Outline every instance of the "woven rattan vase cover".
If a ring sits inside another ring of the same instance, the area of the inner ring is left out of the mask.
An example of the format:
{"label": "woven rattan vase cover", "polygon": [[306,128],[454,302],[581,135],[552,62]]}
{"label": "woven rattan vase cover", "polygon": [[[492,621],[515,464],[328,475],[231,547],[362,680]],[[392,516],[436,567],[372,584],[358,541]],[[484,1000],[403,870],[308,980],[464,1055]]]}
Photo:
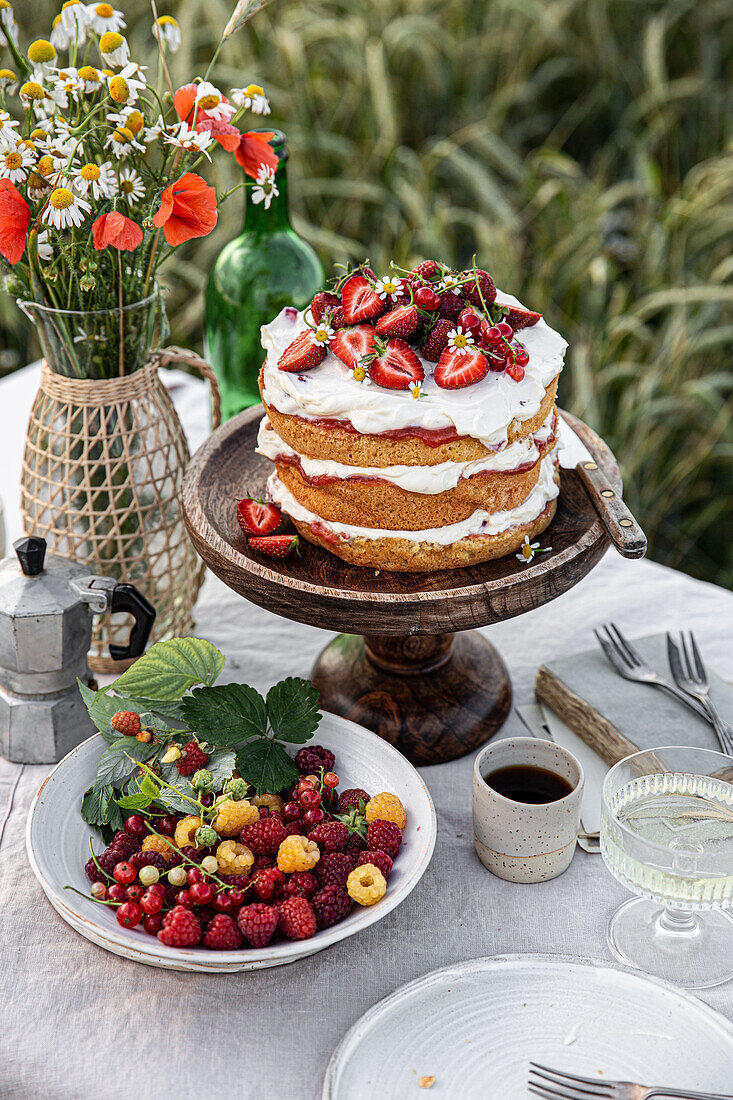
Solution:
{"label": "woven rattan vase cover", "polygon": [[[176,411],[158,372],[159,358],[130,376],[97,382],[59,376],[45,364],[29,422],[21,483],[21,502],[25,533],[44,537],[54,552],[87,565],[92,572],[135,584],[158,611],[151,642],[193,631],[192,611],[203,577],[203,568],[188,537],[181,512],[180,495],[183,476],[190,454]],[[125,643],[130,623],[125,614],[96,619],[89,664],[98,672],[119,672],[125,666],[108,658],[109,642]]]}

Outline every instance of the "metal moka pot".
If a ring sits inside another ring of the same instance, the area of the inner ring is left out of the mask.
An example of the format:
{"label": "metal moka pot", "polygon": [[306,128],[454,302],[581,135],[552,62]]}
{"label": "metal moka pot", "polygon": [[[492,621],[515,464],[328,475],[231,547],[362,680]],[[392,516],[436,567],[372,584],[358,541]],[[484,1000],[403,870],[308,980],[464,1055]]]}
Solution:
{"label": "metal moka pot", "polygon": [[46,540],[29,536],[13,543],[16,555],[0,561],[0,755],[19,763],[55,763],[95,731],[77,687],[77,678],[88,684],[94,683],[87,663],[94,614],[125,612],[135,616],[127,646],[109,645],[110,655],[118,661],[141,656],[148,641],[156,613],[154,608],[133,585],[93,575],[82,565],[56,555],[46,555]]}

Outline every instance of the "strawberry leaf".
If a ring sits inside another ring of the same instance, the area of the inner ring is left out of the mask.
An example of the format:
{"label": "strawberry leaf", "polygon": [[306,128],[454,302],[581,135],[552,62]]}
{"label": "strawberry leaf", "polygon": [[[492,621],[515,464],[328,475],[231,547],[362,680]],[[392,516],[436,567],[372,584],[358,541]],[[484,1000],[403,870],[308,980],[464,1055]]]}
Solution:
{"label": "strawberry leaf", "polygon": [[243,746],[237,751],[236,764],[239,774],[253,786],[258,795],[266,792],[275,793],[293,784],[298,778],[298,770],[294,762],[282,745],[269,738],[259,738]]}
{"label": "strawberry leaf", "polygon": [[83,819],[89,824],[105,833],[108,831],[113,832],[123,827],[124,819],[114,799],[115,790],[111,784],[105,784],[99,787],[94,786],[86,791],[82,799],[80,812]]}
{"label": "strawberry leaf", "polygon": [[318,708],[319,698],[317,690],[310,681],[301,678],[289,677],[274,685],[267,693],[267,709],[271,727],[275,737],[285,742],[302,743],[308,741],[317,728],[321,718]]}
{"label": "strawberry leaf", "polygon": [[254,736],[263,736],[267,731],[267,713],[265,701],[255,689],[246,684],[229,684],[220,686],[195,689],[183,702],[182,710],[183,716],[189,727],[197,732],[199,739],[218,746],[231,746]]}

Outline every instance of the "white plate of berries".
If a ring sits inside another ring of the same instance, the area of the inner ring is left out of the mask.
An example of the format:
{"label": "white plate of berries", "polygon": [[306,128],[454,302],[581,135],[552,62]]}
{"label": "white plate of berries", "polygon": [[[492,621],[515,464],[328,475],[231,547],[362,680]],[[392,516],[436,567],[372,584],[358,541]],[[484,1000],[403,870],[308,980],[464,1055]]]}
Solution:
{"label": "white plate of berries", "polygon": [[225,659],[211,644],[193,638],[158,643],[112,685],[99,692],[81,690],[99,732],[66,755],[43,784],[29,811],[26,845],[31,866],[51,904],[68,924],[88,939],[111,952],[148,965],[185,971],[224,972],[280,966],[314,953],[377,922],[405,899],[427,869],[435,844],[436,820],[431,798],[417,771],[396,749],[363,727],[318,709],[317,693],[308,681],[290,677],[261,695],[247,684],[214,685]]}

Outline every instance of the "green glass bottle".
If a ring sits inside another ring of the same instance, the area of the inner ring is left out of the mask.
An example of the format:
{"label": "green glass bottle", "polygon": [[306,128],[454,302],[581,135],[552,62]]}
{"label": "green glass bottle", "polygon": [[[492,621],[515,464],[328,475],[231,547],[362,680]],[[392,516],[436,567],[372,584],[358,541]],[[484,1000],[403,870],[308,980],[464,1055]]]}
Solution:
{"label": "green glass bottle", "polygon": [[275,177],[279,196],[273,197],[269,210],[246,199],[245,227],[241,235],[226,245],[218,257],[210,274],[205,296],[205,353],[219,380],[222,396],[222,413],[224,420],[260,401],[257,379],[264,355],[261,345],[260,326],[269,322],[286,306],[291,305],[303,310],[324,283],[326,273],[314,249],[295,233],[289,219],[285,135],[277,131],[270,143],[280,158]]}

